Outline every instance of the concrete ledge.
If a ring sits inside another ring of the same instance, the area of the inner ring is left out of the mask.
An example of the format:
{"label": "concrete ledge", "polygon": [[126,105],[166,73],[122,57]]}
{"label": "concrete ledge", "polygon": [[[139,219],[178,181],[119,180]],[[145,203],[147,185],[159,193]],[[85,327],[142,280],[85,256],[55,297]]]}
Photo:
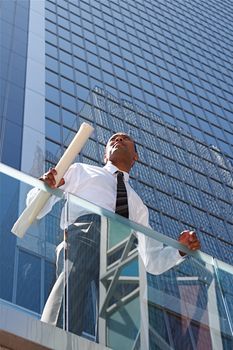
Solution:
{"label": "concrete ledge", "polygon": [[107,350],[108,348],[85,339],[42,322],[26,314],[22,311],[15,309],[11,306],[0,304],[0,349],[5,347],[10,350]]}

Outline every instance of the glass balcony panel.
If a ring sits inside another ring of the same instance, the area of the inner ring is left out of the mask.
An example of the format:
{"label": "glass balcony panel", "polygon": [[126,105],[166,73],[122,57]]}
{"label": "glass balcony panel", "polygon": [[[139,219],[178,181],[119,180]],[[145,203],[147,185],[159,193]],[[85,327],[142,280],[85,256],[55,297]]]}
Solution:
{"label": "glass balcony panel", "polygon": [[190,256],[182,263],[162,274],[157,276],[147,274],[148,296],[147,303],[149,311],[149,344],[153,344],[155,336],[160,339],[165,333],[155,327],[159,322],[161,315],[158,316],[157,308],[163,313],[164,321],[170,340],[166,345],[178,349],[188,348],[193,349],[207,348],[211,349],[219,343],[218,347],[224,349],[224,343],[230,339],[232,340],[232,332],[227,312],[218,281],[213,265],[198,260]]}
{"label": "glass balcony panel", "polygon": [[232,291],[233,279],[233,272],[231,268],[229,270],[229,266],[224,263],[216,259],[214,259],[215,264],[216,276],[217,279],[219,284],[219,288],[225,306],[227,317],[228,315],[229,324],[231,329],[231,333],[233,333],[233,295]]}
{"label": "glass balcony panel", "polygon": [[[31,195],[31,201],[38,191],[43,192],[42,187],[46,191],[44,184],[40,181],[34,179],[9,167],[0,164],[1,169],[0,176],[0,261],[0,300],[10,302],[14,307],[23,308],[25,312],[32,314],[35,318],[40,318],[50,291],[56,279],[56,247],[63,238],[63,233],[60,227],[61,210],[64,204],[64,200],[59,201],[48,214],[39,220],[34,220],[25,233],[22,238],[15,235],[11,232],[13,226],[26,207],[26,198]],[[19,233],[23,233],[21,224],[16,231]],[[30,221],[29,213],[25,221]],[[36,188],[38,184],[41,189]]]}
{"label": "glass balcony panel", "polygon": [[[215,349],[229,349],[233,347],[232,319],[233,310],[232,285],[233,267],[215,259],[201,252],[192,253],[171,238],[137,224],[75,196],[64,193],[60,190],[49,190],[42,182],[6,166],[0,164],[1,239],[0,297],[33,316],[69,331],[116,350],[132,349]],[[11,233],[11,228],[24,209],[26,197],[33,186],[53,195],[48,199],[56,204],[50,209],[47,202],[40,213],[41,219],[35,221],[29,227],[23,238],[18,238]],[[186,257],[178,262],[173,258],[179,249],[187,253]],[[148,259],[141,259],[144,255],[145,251]],[[144,261],[148,264],[146,272]]]}
{"label": "glass balcony panel", "polygon": [[[99,315],[98,326],[98,334],[95,333],[94,338],[101,342],[105,339],[105,344],[114,349],[134,349],[139,348],[143,349],[166,348],[172,349],[183,348],[197,349],[204,346],[213,347],[215,342],[224,348],[225,344],[232,343],[232,332],[225,301],[223,297],[216,273],[216,268],[211,257],[204,261],[198,256],[188,256],[177,265],[161,273],[157,271],[156,274],[146,273],[142,262],[138,265],[137,239],[137,233],[141,229],[145,235],[149,234],[148,229],[136,228],[134,224],[103,209],[93,207],[93,211],[101,213],[100,257],[98,261],[99,267],[99,302],[96,303]],[[67,204],[73,209],[74,203],[81,203],[71,195]],[[150,243],[159,244],[154,237]],[[166,243],[167,237],[160,239]],[[91,302],[86,302],[88,308]],[[150,234],[156,237],[155,232]],[[91,315],[89,310],[89,321]],[[87,336],[88,332],[82,334]]]}

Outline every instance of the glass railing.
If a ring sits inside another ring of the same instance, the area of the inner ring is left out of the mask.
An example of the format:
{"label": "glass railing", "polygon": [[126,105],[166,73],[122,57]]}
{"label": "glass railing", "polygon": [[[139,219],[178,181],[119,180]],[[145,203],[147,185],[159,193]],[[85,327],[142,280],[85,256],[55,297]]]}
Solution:
{"label": "glass railing", "polygon": [[[173,239],[135,223],[72,195],[64,193],[60,190],[50,190],[40,181],[4,165],[0,165],[0,202],[1,206],[0,217],[1,222],[0,243],[0,298],[6,300],[22,310],[26,309],[41,320],[117,350],[142,349],[233,349],[233,267],[202,252],[191,252]],[[30,202],[38,190],[52,194],[45,206],[39,214],[41,220],[35,220],[28,228],[24,236],[19,238],[11,233],[11,228],[24,210],[27,197]],[[185,259],[179,258],[178,250],[187,253]],[[146,270],[144,262],[148,264]]]}

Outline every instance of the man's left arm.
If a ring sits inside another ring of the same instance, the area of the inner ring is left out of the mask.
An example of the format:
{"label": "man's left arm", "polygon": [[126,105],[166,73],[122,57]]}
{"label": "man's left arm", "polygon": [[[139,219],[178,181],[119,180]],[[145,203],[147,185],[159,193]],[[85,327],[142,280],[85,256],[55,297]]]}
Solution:
{"label": "man's left arm", "polygon": [[178,250],[172,247],[166,247],[160,242],[155,239],[148,237],[141,233],[137,233],[138,243],[138,249],[139,253],[144,265],[147,272],[156,275],[162,274],[171,268],[183,261],[185,258],[180,255]]}
{"label": "man's left arm", "polygon": [[[156,240],[141,233],[137,232],[136,234],[138,239],[138,250],[144,264],[146,271],[149,273],[157,275],[165,272],[176,265],[180,263],[184,260],[186,254],[174,248],[169,246],[165,247],[162,243]],[[187,230],[181,233],[178,238],[178,241],[192,251],[200,249],[200,242],[197,237],[196,232]],[[149,222],[149,218],[148,209],[145,207],[147,209],[142,212],[140,218],[141,224],[145,226],[150,227]]]}

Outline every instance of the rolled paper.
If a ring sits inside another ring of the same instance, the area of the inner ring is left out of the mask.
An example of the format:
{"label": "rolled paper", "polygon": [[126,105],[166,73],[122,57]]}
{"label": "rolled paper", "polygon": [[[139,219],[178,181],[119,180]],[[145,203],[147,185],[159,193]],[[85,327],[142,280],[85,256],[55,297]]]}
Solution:
{"label": "rolled paper", "polygon": [[57,174],[55,177],[56,180],[56,184],[58,184],[74,160],[77,155],[81,150],[92,133],[94,129],[92,126],[84,122],[85,123],[82,123],[79,130],[73,139],[60,160],[55,167]]}
{"label": "rolled paper", "polygon": [[[57,175],[55,177],[57,185],[63,177],[67,170],[83,147],[90,136],[94,129],[92,126],[86,123],[82,123],[79,130],[71,142],[69,146],[65,152],[56,166]],[[11,232],[20,238],[23,237],[27,230],[37,217],[51,195],[51,194],[40,189],[37,194],[28,207],[26,207],[12,228]]]}

